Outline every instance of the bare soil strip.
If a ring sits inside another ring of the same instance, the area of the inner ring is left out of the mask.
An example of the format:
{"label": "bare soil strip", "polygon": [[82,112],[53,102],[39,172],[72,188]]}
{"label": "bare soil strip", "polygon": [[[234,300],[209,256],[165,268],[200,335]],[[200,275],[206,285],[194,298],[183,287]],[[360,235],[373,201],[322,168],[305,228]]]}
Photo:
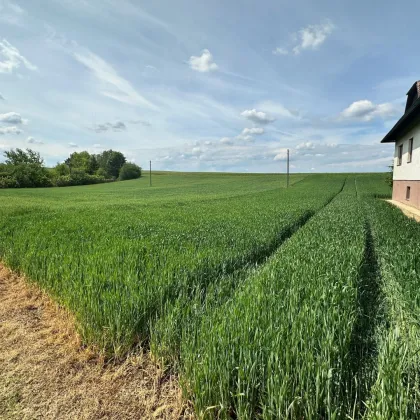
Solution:
{"label": "bare soil strip", "polygon": [[192,418],[191,410],[183,404],[180,388],[175,376],[166,376],[151,360],[149,355],[138,353],[127,358],[122,364],[105,364],[92,349],[87,349],[82,347],[70,315],[51,301],[45,294],[16,275],[0,264],[0,419],[130,419],[169,419]]}

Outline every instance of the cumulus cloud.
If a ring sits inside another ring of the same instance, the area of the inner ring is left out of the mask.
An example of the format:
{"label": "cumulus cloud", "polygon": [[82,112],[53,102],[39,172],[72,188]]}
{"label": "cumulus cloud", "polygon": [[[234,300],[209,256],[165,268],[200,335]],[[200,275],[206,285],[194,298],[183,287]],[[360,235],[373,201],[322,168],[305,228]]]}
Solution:
{"label": "cumulus cloud", "polygon": [[114,123],[107,122],[102,124],[98,124],[94,126],[92,130],[98,133],[100,133],[108,131],[112,131],[117,132],[126,130],[126,126],[124,122],[120,121],[118,121]]}
{"label": "cumulus cloud", "polygon": [[352,103],[349,107],[342,111],[340,115],[341,119],[350,119],[366,121],[370,121],[378,117],[384,119],[392,117],[399,114],[399,111],[393,104],[389,103],[375,104],[368,100],[361,100]]}
{"label": "cumulus cloud", "polygon": [[213,61],[213,57],[208,49],[203,49],[201,56],[191,56],[188,62],[191,69],[200,72],[207,72],[214,71],[218,70],[218,65]]}
{"label": "cumulus cloud", "polygon": [[278,47],[271,52],[275,55],[288,55],[289,53],[289,52],[286,48],[280,47]]}
{"label": "cumulus cloud", "polygon": [[23,131],[17,127],[15,126],[11,126],[13,127],[0,127],[0,135],[11,134],[15,134],[17,135],[22,133]]}
{"label": "cumulus cloud", "polygon": [[69,142],[68,145],[70,148],[77,148],[78,146],[78,145],[72,142]]}
{"label": "cumulus cloud", "polygon": [[233,140],[231,138],[227,137],[224,137],[220,139],[220,143],[227,145],[231,145],[233,144]]}
{"label": "cumulus cloud", "polygon": [[[275,161],[282,161],[287,160],[287,150],[289,149],[283,148],[275,151],[276,153],[273,159]],[[289,153],[290,155],[290,150]]]}
{"label": "cumulus cloud", "polygon": [[321,45],[322,45],[335,28],[335,25],[330,21],[328,20],[323,23],[315,25],[310,25],[305,28],[301,29],[296,36],[298,39],[298,44],[293,49],[293,53],[298,54],[303,50],[315,50]]}
{"label": "cumulus cloud", "polygon": [[263,124],[268,124],[275,121],[275,119],[270,116],[266,113],[262,111],[257,111],[256,109],[252,109],[250,110],[246,110],[241,113],[241,117],[242,116],[256,123]]}
{"label": "cumulus cloud", "polygon": [[29,70],[37,70],[37,67],[34,65],[22,55],[17,48],[12,45],[4,38],[0,43],[0,73],[11,73],[22,65]]}
{"label": "cumulus cloud", "polygon": [[264,133],[264,128],[259,127],[256,127],[252,128],[246,128],[242,131],[242,135],[246,136],[247,135],[260,135]]}
{"label": "cumulus cloud", "polygon": [[296,147],[297,150],[311,150],[315,148],[315,144],[312,142],[305,142],[298,144]]}
{"label": "cumulus cloud", "polygon": [[21,115],[15,112],[8,112],[10,113],[0,114],[0,122],[4,123],[13,124],[22,124],[23,122]]}
{"label": "cumulus cloud", "polygon": [[30,137],[27,138],[27,143],[32,144],[37,144],[41,145],[44,144],[42,141],[34,139],[34,138],[30,136]]}

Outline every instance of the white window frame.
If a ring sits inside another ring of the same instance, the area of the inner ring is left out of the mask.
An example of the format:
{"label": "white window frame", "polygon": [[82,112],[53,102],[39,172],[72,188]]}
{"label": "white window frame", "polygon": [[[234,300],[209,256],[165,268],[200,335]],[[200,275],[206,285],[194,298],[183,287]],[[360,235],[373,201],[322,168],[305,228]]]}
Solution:
{"label": "white window frame", "polygon": [[414,138],[410,138],[408,142],[408,150],[407,163],[411,163],[412,162],[412,158],[413,148]]}
{"label": "white window frame", "polygon": [[397,166],[401,166],[402,162],[403,152],[403,144],[402,144],[398,146],[397,151]]}

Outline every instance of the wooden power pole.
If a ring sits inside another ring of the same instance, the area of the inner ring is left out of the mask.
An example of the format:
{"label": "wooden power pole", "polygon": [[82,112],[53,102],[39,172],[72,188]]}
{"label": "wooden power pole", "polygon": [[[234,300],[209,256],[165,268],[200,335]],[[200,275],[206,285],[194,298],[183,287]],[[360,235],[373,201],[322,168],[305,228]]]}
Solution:
{"label": "wooden power pole", "polygon": [[289,149],[287,149],[287,188],[289,188]]}
{"label": "wooden power pole", "polygon": [[150,159],[149,164],[150,164],[149,169],[150,167],[149,172],[149,185],[151,188],[152,184],[152,178],[151,171],[152,165],[151,167],[152,163]]}

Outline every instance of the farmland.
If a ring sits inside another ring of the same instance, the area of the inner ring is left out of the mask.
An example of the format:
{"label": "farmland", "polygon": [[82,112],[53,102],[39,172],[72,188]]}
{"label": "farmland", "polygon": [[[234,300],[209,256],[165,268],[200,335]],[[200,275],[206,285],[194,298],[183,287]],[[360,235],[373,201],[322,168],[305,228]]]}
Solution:
{"label": "farmland", "polygon": [[149,349],[157,362],[180,376],[185,397],[192,401],[198,418],[259,418],[415,418],[419,416],[420,309],[419,284],[420,258],[418,254],[420,226],[380,199],[391,194],[383,174],[342,174],[292,175],[288,190],[284,175],[156,173],[150,188],[146,176],[138,180],[81,187],[0,191],[0,259],[12,269],[25,275],[73,313],[81,339],[109,358],[120,360],[137,345]]}

